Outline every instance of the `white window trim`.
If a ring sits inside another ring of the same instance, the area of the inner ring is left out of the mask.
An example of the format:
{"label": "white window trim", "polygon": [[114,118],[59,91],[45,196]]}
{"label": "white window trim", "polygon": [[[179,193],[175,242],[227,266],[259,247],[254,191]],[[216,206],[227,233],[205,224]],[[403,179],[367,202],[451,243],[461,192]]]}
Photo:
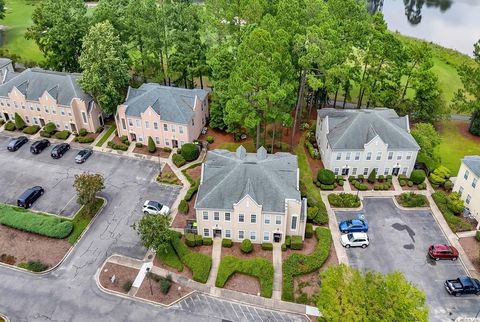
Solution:
{"label": "white window trim", "polygon": [[[262,240],[265,242],[271,241],[270,240],[270,232],[266,231],[263,232]],[[267,234],[268,236],[268,237],[266,240],[265,237]]]}
{"label": "white window trim", "polygon": [[[298,229],[298,217],[297,215],[293,215],[292,218],[290,225],[290,230],[295,231],[299,230]],[[296,224],[294,229],[293,227],[292,229],[293,219],[293,218],[296,218],[295,223]]]}
{"label": "white window trim", "polygon": [[[244,240],[245,238],[245,231],[241,230],[238,230],[238,234],[237,235],[239,240]],[[240,232],[242,232],[243,236],[244,237],[240,237]]]}

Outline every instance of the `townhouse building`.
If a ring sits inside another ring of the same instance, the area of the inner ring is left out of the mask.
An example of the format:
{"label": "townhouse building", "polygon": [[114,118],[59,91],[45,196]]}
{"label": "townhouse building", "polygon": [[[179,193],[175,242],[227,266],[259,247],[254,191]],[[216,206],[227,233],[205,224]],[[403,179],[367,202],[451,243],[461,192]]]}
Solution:
{"label": "townhouse building", "polygon": [[457,192],[461,195],[461,199],[465,202],[465,206],[470,213],[470,214],[474,216],[479,224],[476,229],[480,229],[480,156],[465,156],[462,160],[459,171],[454,183],[453,191]]}

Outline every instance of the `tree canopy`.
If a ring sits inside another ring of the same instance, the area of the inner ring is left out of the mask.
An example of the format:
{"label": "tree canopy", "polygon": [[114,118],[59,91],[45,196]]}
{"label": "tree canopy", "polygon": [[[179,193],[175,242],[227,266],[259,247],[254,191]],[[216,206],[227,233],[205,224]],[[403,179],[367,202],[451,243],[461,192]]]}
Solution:
{"label": "tree canopy", "polygon": [[91,211],[95,204],[97,194],[105,188],[104,183],[104,179],[102,175],[98,174],[83,173],[79,175],[75,175],[74,180],[74,185],[73,185],[77,192],[77,202],[81,205],[85,207],[86,213],[91,214]]}
{"label": "tree canopy", "polygon": [[133,225],[133,227],[139,235],[143,245],[147,248],[155,250],[157,253],[166,251],[169,245],[170,241],[174,238],[176,233],[170,229],[170,223],[171,219],[170,215],[158,215],[148,214],[143,216],[141,220],[138,223]]}

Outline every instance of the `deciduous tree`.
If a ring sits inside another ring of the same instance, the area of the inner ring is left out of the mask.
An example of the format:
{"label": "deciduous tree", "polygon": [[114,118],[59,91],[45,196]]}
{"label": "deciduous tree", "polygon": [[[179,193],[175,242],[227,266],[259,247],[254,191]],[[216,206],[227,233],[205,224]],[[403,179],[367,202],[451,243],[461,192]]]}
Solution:
{"label": "deciduous tree", "polygon": [[154,249],[158,253],[166,251],[169,245],[170,241],[174,238],[176,233],[170,229],[170,223],[171,219],[170,215],[158,215],[148,214],[144,215],[140,221],[132,226],[137,232],[139,235],[142,243],[145,247],[149,249]]}
{"label": "deciduous tree", "polygon": [[105,188],[104,183],[104,179],[102,175],[98,174],[83,173],[79,175],[75,175],[73,185],[76,190],[77,194],[77,202],[84,207],[87,213],[91,214],[92,207],[94,206],[97,194]]}
{"label": "deciduous tree", "polygon": [[440,161],[438,157],[435,152],[435,148],[440,144],[440,138],[438,134],[432,124],[428,123],[417,123],[411,132],[412,135],[420,146],[420,150],[417,156],[417,162],[423,162],[431,169],[435,169],[438,165]]}

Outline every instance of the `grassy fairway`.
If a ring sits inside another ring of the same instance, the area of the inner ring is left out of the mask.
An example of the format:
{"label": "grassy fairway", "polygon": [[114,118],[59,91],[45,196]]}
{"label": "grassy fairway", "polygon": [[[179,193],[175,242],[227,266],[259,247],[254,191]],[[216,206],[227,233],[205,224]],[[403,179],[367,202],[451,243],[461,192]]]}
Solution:
{"label": "grassy fairway", "polygon": [[461,129],[467,126],[465,123],[457,121],[445,121],[441,123],[439,134],[442,139],[437,151],[441,159],[441,163],[452,171],[452,176],[456,176],[458,172],[462,158],[467,155],[480,155],[480,139],[476,140],[473,136],[464,133]]}
{"label": "grassy fairway", "polygon": [[43,56],[38,47],[33,40],[27,40],[24,36],[26,30],[32,23],[31,17],[37,1],[17,0],[6,0],[6,16],[4,20],[0,22],[0,24],[7,26],[8,30],[5,35],[4,44],[4,48],[8,49],[10,53],[19,55],[22,61],[28,60],[38,62],[42,61]]}

